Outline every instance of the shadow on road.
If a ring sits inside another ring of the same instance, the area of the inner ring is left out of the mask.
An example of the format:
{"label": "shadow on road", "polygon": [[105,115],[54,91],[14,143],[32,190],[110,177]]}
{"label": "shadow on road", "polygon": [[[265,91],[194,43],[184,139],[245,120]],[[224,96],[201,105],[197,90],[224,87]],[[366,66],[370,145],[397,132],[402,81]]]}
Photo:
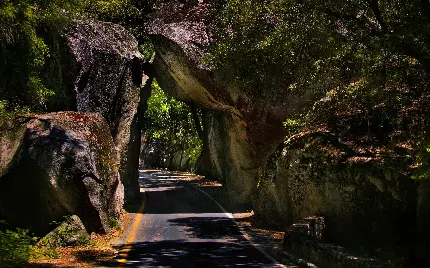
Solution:
{"label": "shadow on road", "polygon": [[[205,194],[195,188],[202,180],[196,177],[157,171],[141,172],[140,183],[146,205],[133,243],[124,244],[117,247],[120,253],[115,261],[102,262],[98,266],[109,267],[118,267],[119,260],[124,263],[121,267],[223,267],[229,266],[266,267],[273,266],[273,262],[254,247],[244,238],[235,222],[226,215],[219,205]],[[136,209],[134,213],[140,212]]]}
{"label": "shadow on road", "polygon": [[190,237],[202,239],[230,239],[234,237],[237,241],[243,241],[238,227],[232,220],[228,218],[207,217],[189,217],[187,218],[181,218],[167,221],[170,223],[177,226],[181,226],[185,227]]}
{"label": "shadow on road", "polygon": [[[174,241],[150,242],[133,244],[128,259],[134,261],[128,261],[123,267],[217,267],[237,266],[252,267],[269,267],[274,264],[269,260],[260,257],[261,254],[254,248],[245,242],[239,243],[199,242],[201,243],[187,242],[178,240]],[[117,267],[118,262],[112,262],[108,263],[99,264],[106,267]]]}

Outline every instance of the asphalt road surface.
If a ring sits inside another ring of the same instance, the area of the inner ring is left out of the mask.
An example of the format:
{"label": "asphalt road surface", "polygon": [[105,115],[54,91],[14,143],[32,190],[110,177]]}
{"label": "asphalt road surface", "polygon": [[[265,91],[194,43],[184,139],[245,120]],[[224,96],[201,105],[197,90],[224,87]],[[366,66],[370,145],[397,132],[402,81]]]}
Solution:
{"label": "asphalt road surface", "polygon": [[262,251],[253,246],[242,234],[232,218],[231,214],[225,212],[212,198],[193,186],[184,176],[158,171],[146,171],[140,173],[141,192],[144,192],[144,202],[134,215],[131,223],[124,235],[118,242],[119,252],[115,265],[107,265],[113,267],[232,267],[236,266],[253,267],[283,267]]}

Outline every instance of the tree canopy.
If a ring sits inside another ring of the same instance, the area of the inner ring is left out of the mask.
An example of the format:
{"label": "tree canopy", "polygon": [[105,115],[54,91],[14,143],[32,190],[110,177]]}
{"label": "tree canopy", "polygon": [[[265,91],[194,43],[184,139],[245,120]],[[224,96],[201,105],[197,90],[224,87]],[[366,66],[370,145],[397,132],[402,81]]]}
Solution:
{"label": "tree canopy", "polygon": [[111,0],[107,1],[101,0],[80,1],[76,0],[63,0],[45,1],[23,0],[17,1],[5,0],[0,3],[0,71],[2,83],[0,85],[1,100],[9,110],[24,106],[29,107],[34,111],[45,111],[62,109],[57,105],[63,105],[65,92],[61,92],[61,85],[46,74],[54,67],[50,64],[53,60],[57,41],[53,37],[63,35],[73,19],[88,17],[120,23],[136,34],[140,31],[135,28],[140,25],[143,11],[151,1],[145,1]]}
{"label": "tree canopy", "polygon": [[[306,129],[325,129],[341,136],[350,135],[350,129],[360,129],[360,137],[368,136],[367,145],[387,146],[387,140],[394,144],[405,143],[410,136],[421,150],[426,147],[428,119],[427,102],[430,68],[430,3],[424,0],[399,1],[377,0],[316,1],[304,0],[227,0],[207,2],[216,10],[214,40],[205,61],[213,65],[220,76],[244,90],[257,94],[283,92],[298,96],[311,93],[314,101],[305,103],[297,113],[284,120],[291,134]],[[138,39],[145,56],[150,57],[152,50],[147,37],[141,29],[145,15],[157,1],[117,0],[93,0],[89,1],[67,0],[44,1],[24,0],[20,1],[4,0],[0,5],[0,70],[2,81],[0,85],[0,114],[7,114],[6,110],[20,109],[27,107],[34,111],[44,112],[58,109],[65,101],[61,86],[46,74],[46,69],[52,69],[53,53],[55,46],[46,33],[61,35],[73,19],[85,16],[121,24],[128,28]],[[418,154],[416,162],[422,163],[425,150]]]}
{"label": "tree canopy", "polygon": [[227,0],[216,16],[217,30],[206,61],[214,65],[221,76],[243,89],[258,94],[283,91],[291,95],[301,96],[310,92],[314,101],[303,104],[299,110],[284,121],[291,135],[300,131],[320,131],[329,132],[360,150],[374,156],[381,154],[392,159],[402,158],[403,166],[415,167],[418,174],[425,174],[428,158],[428,102],[430,46],[430,5],[428,1],[349,0],[343,1],[273,0],[256,1],[252,0]]}
{"label": "tree canopy", "polygon": [[[188,154],[185,156],[190,159],[190,165],[194,166],[202,150],[202,142],[198,135],[194,118],[190,107],[184,103],[167,96],[159,86],[155,80],[152,85],[151,96],[148,101],[148,107],[143,120],[144,124],[143,135],[146,140],[146,147],[150,144],[155,145],[159,150],[156,154],[162,154],[165,159],[165,166],[168,167],[175,154],[182,153]],[[198,113],[194,116],[200,116]]]}

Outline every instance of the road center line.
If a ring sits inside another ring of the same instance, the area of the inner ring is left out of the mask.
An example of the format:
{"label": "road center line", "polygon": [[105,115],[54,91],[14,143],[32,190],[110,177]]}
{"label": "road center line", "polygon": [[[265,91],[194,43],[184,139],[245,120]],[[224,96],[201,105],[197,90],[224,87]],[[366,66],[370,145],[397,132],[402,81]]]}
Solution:
{"label": "road center line", "polygon": [[132,245],[130,245],[134,240],[137,232],[140,226],[140,223],[142,218],[146,203],[146,198],[145,192],[143,192],[144,196],[142,203],[133,222],[133,224],[130,232],[125,242],[127,245],[117,254],[122,258],[117,260],[118,264],[117,267],[122,267],[126,264],[128,255],[132,248]]}

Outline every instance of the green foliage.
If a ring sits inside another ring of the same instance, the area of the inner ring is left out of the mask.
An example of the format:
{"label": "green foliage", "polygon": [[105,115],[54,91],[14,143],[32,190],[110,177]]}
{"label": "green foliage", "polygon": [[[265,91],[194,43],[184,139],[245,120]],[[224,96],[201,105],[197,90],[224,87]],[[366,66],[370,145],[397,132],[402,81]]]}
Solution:
{"label": "green foliage", "polygon": [[121,24],[127,26],[134,20],[141,19],[141,11],[129,0],[89,0],[82,3],[83,9],[87,15],[94,18],[105,21],[109,21]]}
{"label": "green foliage", "polygon": [[[387,157],[417,158],[417,163],[423,163],[426,145],[422,150],[416,148],[425,138],[419,133],[428,130],[428,95],[430,68],[430,43],[426,41],[430,39],[430,5],[425,1],[352,0],[341,1],[245,0],[227,0],[225,5],[218,12],[216,37],[205,60],[215,66],[223,80],[238,86],[243,90],[256,94],[275,94],[289,98],[304,99],[311,95],[311,101],[302,102],[299,109],[294,110],[284,125],[291,132],[313,129],[328,131],[354,145],[359,150],[383,150]],[[416,145],[406,152],[411,143]]]}
{"label": "green foliage", "polygon": [[30,111],[28,107],[22,107],[18,105],[14,107],[11,109],[7,109],[8,103],[7,101],[1,101],[0,99],[0,126],[6,122],[8,120],[12,119],[12,118],[23,114],[27,114],[31,112]]}
{"label": "green foliage", "polygon": [[40,240],[36,237],[31,236],[28,230],[17,228],[16,229],[12,228],[4,221],[0,221],[0,267],[21,267],[26,265],[29,260],[50,259],[54,259],[59,257],[59,253],[57,252],[56,247],[51,245],[42,239]]}
{"label": "green foliage", "polygon": [[58,248],[47,243],[43,243],[43,237],[41,242],[32,247],[30,253],[30,260],[34,261],[50,259],[57,259],[60,257],[60,253],[58,252]]}
{"label": "green foliage", "polygon": [[189,151],[189,156],[191,160],[191,165],[194,165],[202,150],[202,142],[199,138],[196,130],[196,126],[191,113],[191,109],[185,104],[172,98],[168,97],[158,85],[155,80],[152,85],[152,94],[148,101],[148,109],[144,117],[145,127],[143,135],[148,138],[148,143],[157,143],[164,147],[167,158],[171,158],[173,153],[183,151]]}
{"label": "green foliage", "polygon": [[[82,230],[77,230],[74,224],[73,220],[71,216],[64,216],[63,219],[63,224],[59,225],[55,230],[54,235],[49,237],[46,241],[42,241],[42,245],[50,246],[54,246],[58,243],[61,247],[74,245],[76,246],[87,245],[91,242],[86,234],[82,233]],[[52,225],[57,225],[57,222],[53,222]]]}
{"label": "green foliage", "polygon": [[412,177],[413,179],[418,180],[427,179],[425,180],[430,180],[430,144],[427,139],[427,141],[417,146],[416,150],[416,154],[414,166],[414,173]]}
{"label": "green foliage", "polygon": [[7,101],[0,101],[0,125],[4,124],[7,119],[9,119],[11,113],[6,109]]}
{"label": "green foliage", "polygon": [[419,1],[363,1],[359,0],[343,1],[307,1],[273,0],[258,1],[252,0],[229,0],[219,13],[217,36],[217,40],[211,47],[210,54],[205,60],[216,66],[222,76],[245,89],[249,89],[255,92],[278,91],[290,92],[299,95],[305,92],[313,92],[316,97],[323,97],[325,93],[335,88],[342,88],[363,78],[376,90],[387,88],[387,84],[412,82],[408,78],[412,76],[422,79],[424,71],[429,72],[430,48],[426,38],[430,37],[429,10]]}
{"label": "green foliage", "polygon": [[109,228],[117,230],[120,230],[121,228],[120,222],[115,218],[114,217],[110,217],[109,216],[108,223]]}
{"label": "green foliage", "polygon": [[283,124],[284,128],[289,132],[287,133],[292,133],[297,132],[301,128],[303,124],[300,119],[295,120],[290,118],[288,118]]}
{"label": "green foliage", "polygon": [[[25,264],[28,260],[30,256],[30,252],[33,245],[37,239],[30,236],[28,230],[18,229],[13,230],[1,228],[0,231],[0,267],[14,267]],[[4,222],[0,222],[1,226],[6,224]]]}
{"label": "green foliage", "polygon": [[51,72],[55,72],[54,68],[59,68],[59,66],[49,64],[56,56],[58,40],[65,32],[73,19],[84,17],[89,17],[118,23],[124,25],[135,34],[139,36],[145,46],[149,46],[147,40],[143,39],[140,27],[142,19],[142,9],[147,8],[147,4],[143,4],[138,1],[120,0],[92,0],[88,1],[72,0],[55,0],[51,1],[43,0],[39,1],[27,0],[16,1],[10,0],[0,1],[0,81],[0,100],[8,101],[8,107],[22,106],[29,107],[32,111],[41,112],[66,108],[68,102],[64,98],[66,93],[62,87],[61,82],[55,81],[56,77],[52,77]]}
{"label": "green foliage", "polygon": [[[249,88],[254,91],[287,90],[292,84],[296,91],[303,90],[305,86],[322,87],[324,85],[310,82],[332,71],[323,67],[322,54],[332,61],[338,61],[332,47],[339,47],[339,40],[329,26],[328,19],[323,14],[310,10],[306,10],[304,6],[295,1],[278,0],[270,1],[248,1],[230,0],[220,13],[219,28],[217,42],[212,46],[210,56],[206,59],[218,68],[220,73],[244,89]],[[337,77],[333,75],[332,79],[321,79],[325,85],[331,84],[331,86],[338,84]]]}
{"label": "green foliage", "polygon": [[50,49],[41,34],[44,31],[48,30],[53,32],[60,31],[66,26],[68,22],[76,14],[75,9],[69,9],[79,2],[75,0],[63,1],[40,1],[36,2],[28,0],[20,1],[4,0],[0,5],[0,70],[2,82],[0,85],[0,91],[3,100],[8,100],[11,106],[18,105],[29,106],[35,110],[41,110],[46,109],[46,103],[53,95],[53,90],[46,87],[41,76],[46,61],[50,56]]}

